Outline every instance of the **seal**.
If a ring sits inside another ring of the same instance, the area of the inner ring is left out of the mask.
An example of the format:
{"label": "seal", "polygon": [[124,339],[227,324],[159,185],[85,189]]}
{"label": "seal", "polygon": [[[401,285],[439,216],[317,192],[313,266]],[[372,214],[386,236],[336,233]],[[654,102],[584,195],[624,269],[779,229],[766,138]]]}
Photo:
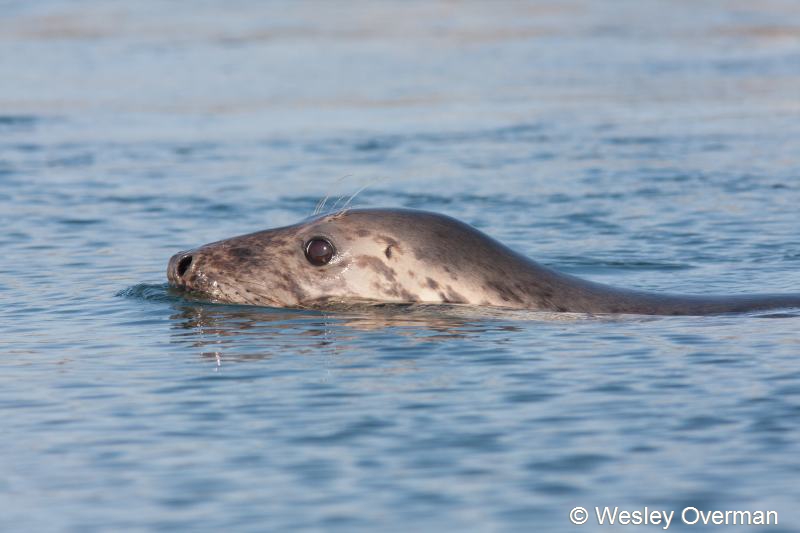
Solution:
{"label": "seal", "polygon": [[226,239],[173,255],[166,272],[172,286],[199,292],[216,302],[287,308],[324,308],[356,304],[462,304],[562,312],[663,315],[702,315],[800,307],[800,294],[763,294],[732,296],[671,295],[623,289],[596,283],[552,270],[522,255],[467,224],[442,214],[408,209],[351,209],[309,218],[297,224]]}

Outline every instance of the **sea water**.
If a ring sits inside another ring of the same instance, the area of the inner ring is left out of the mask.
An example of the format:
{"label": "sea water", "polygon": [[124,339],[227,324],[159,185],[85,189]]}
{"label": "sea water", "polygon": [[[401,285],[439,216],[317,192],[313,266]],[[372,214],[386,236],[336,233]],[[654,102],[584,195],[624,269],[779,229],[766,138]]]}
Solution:
{"label": "sea water", "polygon": [[[670,530],[695,530],[679,518],[683,509],[777,511],[780,523],[769,531],[800,530],[800,318],[796,310],[704,317],[589,316],[432,307],[315,312],[207,304],[166,288],[165,267],[172,253],[231,236],[299,221],[326,195],[347,197],[365,185],[354,206],[423,208],[457,217],[547,266],[599,282],[652,291],[726,294],[800,291],[800,12],[795,2],[353,2],[44,2],[0,2],[0,528],[4,531],[542,531],[619,530],[598,524],[594,509],[675,511]],[[583,527],[569,521],[576,506],[590,513]]]}

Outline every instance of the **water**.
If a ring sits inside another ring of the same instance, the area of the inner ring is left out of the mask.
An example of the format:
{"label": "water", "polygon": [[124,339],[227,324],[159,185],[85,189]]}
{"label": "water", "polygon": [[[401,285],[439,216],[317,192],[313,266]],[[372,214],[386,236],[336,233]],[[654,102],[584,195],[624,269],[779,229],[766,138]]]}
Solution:
{"label": "water", "polygon": [[800,341],[796,311],[696,318],[596,317],[429,308],[325,313],[210,305],[187,299],[165,288],[165,261],[176,251],[237,234],[297,222],[326,194],[349,194],[369,183],[355,205],[423,208],[457,216],[543,263],[590,279],[640,289],[704,293],[800,291],[800,12],[795,2],[690,2],[416,3],[119,3],[48,1],[3,3],[0,18],[0,343],[0,530],[7,531],[277,530],[386,531],[570,531],[599,529],[593,521],[579,529],[567,520],[572,507],[618,506],[628,509],[777,510],[781,521],[769,531],[800,531]]}

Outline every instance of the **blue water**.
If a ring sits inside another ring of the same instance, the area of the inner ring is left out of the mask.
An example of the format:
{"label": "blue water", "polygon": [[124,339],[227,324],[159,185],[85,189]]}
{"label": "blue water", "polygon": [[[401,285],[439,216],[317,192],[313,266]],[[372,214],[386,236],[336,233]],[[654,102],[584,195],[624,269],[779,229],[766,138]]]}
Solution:
{"label": "blue water", "polygon": [[626,2],[478,3],[424,2],[316,3],[235,1],[179,3],[172,2],[0,2],[0,456],[0,531],[607,531],[632,529],[570,524],[569,509],[610,505],[628,509],[776,510],[781,518],[769,531],[800,531],[800,317],[796,311],[696,318],[604,317],[429,308],[321,313],[210,305],[166,289],[165,262],[176,251],[237,234],[297,222],[326,194],[349,195],[366,184],[355,205],[422,208],[457,216],[548,266],[601,282],[642,289],[697,293],[800,292],[800,13],[795,2]]}

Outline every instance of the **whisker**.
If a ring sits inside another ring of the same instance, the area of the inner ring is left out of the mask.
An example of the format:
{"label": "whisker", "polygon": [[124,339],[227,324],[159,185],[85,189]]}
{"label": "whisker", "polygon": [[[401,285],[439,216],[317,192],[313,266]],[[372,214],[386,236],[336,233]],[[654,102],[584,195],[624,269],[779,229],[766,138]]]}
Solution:
{"label": "whisker", "polygon": [[351,207],[352,202],[362,191],[379,183],[387,181],[387,177],[375,179],[369,182],[364,185],[349,197],[349,198],[341,208],[337,215],[341,215],[347,212]]}
{"label": "whisker", "polygon": [[[314,211],[313,216],[315,216],[322,213],[327,203],[331,196],[330,192],[318,203]],[[347,174],[338,178],[335,183],[336,186],[340,185],[345,179],[352,177],[352,174]],[[341,201],[342,197],[338,197],[340,198],[336,202]],[[335,209],[336,203],[333,207],[331,210]]]}
{"label": "whisker", "polygon": [[350,205],[355,197],[368,187],[371,183],[367,183],[350,196],[346,203],[342,206],[341,210],[347,210]]}
{"label": "whisker", "polygon": [[330,196],[331,195],[327,194],[316,204],[316,206],[311,216],[315,216],[319,214],[324,208]]}
{"label": "whisker", "polygon": [[340,202],[344,199],[344,195],[340,196],[339,196],[336,201],[332,206],[329,212],[334,213],[332,212],[336,212],[336,209]]}

